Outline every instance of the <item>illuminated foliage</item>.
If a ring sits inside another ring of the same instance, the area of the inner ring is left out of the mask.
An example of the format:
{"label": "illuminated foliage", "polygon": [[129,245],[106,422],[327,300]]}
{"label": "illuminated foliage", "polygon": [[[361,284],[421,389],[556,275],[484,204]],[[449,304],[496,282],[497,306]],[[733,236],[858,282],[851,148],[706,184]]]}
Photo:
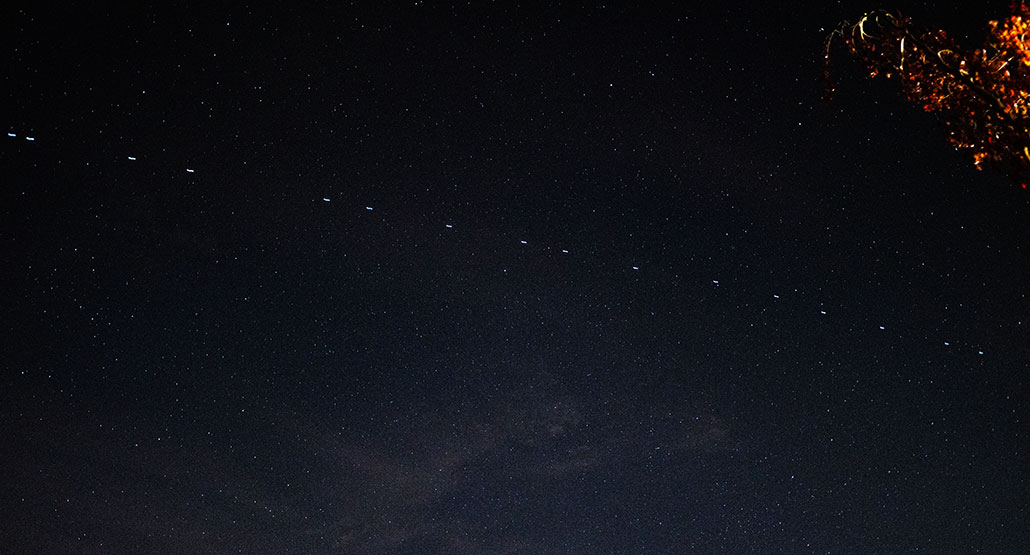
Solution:
{"label": "illuminated foliage", "polygon": [[1012,15],[1004,20],[988,22],[985,46],[974,50],[962,49],[942,31],[920,28],[898,13],[883,11],[870,12],[854,23],[845,21],[827,38],[825,48],[824,93],[828,100],[835,91],[830,76],[830,49],[836,37],[843,42],[847,50],[872,77],[881,76],[897,80],[906,99],[937,115],[943,121],[948,139],[956,148],[970,153],[978,170],[987,163],[1007,172],[1025,188],[1030,176],[1030,30],[1030,9],[1024,1],[1012,4]]}

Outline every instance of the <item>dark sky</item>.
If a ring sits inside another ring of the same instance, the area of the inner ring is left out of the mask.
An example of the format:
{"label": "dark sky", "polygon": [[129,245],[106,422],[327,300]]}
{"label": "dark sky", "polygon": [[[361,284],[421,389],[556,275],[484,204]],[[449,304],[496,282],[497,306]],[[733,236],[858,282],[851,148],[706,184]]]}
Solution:
{"label": "dark sky", "polygon": [[[947,144],[934,117],[902,102],[893,83],[869,80],[837,49],[835,102],[819,102],[822,44],[830,28],[881,4],[818,2],[787,8],[780,3],[530,8],[486,1],[463,5],[433,3],[217,8],[207,4],[64,11],[42,6],[5,8],[0,218],[3,355],[0,359],[0,542],[8,553],[375,554],[1017,554],[1030,536],[1030,196],[996,172],[980,171]],[[992,1],[961,11],[909,2],[893,5],[976,45],[986,20],[1006,15],[1006,3]]]}

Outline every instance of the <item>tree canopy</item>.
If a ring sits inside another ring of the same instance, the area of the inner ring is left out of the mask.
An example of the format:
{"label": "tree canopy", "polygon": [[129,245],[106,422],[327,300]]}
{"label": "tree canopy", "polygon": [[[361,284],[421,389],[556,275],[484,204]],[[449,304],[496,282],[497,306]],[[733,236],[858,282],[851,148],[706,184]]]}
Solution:
{"label": "tree canopy", "polygon": [[1012,4],[1010,17],[988,22],[986,40],[980,49],[963,49],[943,31],[920,27],[899,13],[880,10],[865,14],[856,22],[844,21],[826,39],[824,54],[824,98],[832,99],[834,88],[830,68],[831,48],[836,40],[843,43],[850,55],[874,77],[881,76],[898,81],[903,97],[940,117],[948,139],[955,147],[970,154],[977,169],[990,165],[1006,172],[1025,189],[1030,181],[1030,9],[1024,0]]}

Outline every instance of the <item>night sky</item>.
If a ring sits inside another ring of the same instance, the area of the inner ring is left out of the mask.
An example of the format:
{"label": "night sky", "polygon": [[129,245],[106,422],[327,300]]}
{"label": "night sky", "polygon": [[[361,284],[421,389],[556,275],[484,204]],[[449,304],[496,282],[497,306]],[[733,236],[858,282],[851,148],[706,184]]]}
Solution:
{"label": "night sky", "polygon": [[839,21],[890,6],[977,46],[986,20],[1006,16],[1007,2],[972,3],[972,8],[858,2],[740,3],[522,7],[485,1],[459,5],[430,2],[218,7],[172,3],[123,9],[7,7],[3,13],[5,136],[0,139],[0,326],[0,542],[10,554],[282,554],[1024,554],[1030,528],[1030,193],[950,147],[934,117],[899,99],[896,83],[869,79],[837,48],[835,101],[820,102],[823,40]]}

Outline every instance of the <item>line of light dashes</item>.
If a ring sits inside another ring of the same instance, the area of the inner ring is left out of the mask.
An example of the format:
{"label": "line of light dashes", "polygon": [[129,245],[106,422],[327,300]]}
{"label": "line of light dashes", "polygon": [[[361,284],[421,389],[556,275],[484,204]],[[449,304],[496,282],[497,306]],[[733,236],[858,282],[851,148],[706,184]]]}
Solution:
{"label": "line of light dashes", "polygon": [[[36,137],[27,135],[22,138],[27,141],[34,142]],[[17,134],[9,131],[6,135],[10,138],[18,138]],[[328,197],[322,197],[323,203],[331,203],[332,199]],[[185,168],[185,172],[192,174],[196,173],[194,169],[190,168]],[[454,229],[453,224],[445,223],[444,227],[448,229]],[[640,266],[629,266],[633,271],[640,271]],[[712,284],[717,287],[720,285],[719,280],[711,280]],[[132,156],[125,157],[130,161],[137,161],[137,157]],[[373,207],[367,205],[363,207],[367,211],[374,211]],[[528,241],[524,240],[519,240],[520,245],[528,245]],[[569,254],[568,249],[559,249],[562,254]],[[820,316],[826,316],[827,312],[824,310],[819,310]],[[884,331],[887,329],[884,325],[878,325],[879,330]],[[951,347],[951,342],[943,341],[944,346]],[[774,299],[779,300],[781,295],[773,294]],[[984,350],[978,350],[978,355],[984,355]]]}

